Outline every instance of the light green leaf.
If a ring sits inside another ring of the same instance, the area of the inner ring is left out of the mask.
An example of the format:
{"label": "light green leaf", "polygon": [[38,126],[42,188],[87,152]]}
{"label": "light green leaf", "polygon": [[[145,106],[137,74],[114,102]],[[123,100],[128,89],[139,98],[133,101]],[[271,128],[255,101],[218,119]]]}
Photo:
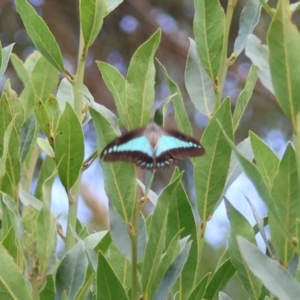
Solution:
{"label": "light green leaf", "polygon": [[[103,170],[105,183],[105,189],[110,201],[118,213],[126,223],[129,223],[131,218],[136,199],[136,191],[135,168],[133,164],[118,162],[100,162]],[[105,145],[117,137],[117,134],[113,127],[105,117],[100,114],[94,109],[90,107],[90,111],[97,135],[97,145],[98,153],[101,153]]]}
{"label": "light green leaf", "polygon": [[273,94],[274,94],[273,84],[272,84],[270,72],[269,61],[268,62],[269,53],[268,49],[266,45],[262,45],[260,40],[254,35],[250,34],[247,39],[245,51],[246,56],[248,56],[254,66],[256,66],[258,71],[258,76],[262,84]]}
{"label": "light green leaf", "polygon": [[[299,187],[298,181],[296,155],[293,146],[289,143],[280,162],[278,170],[274,178],[271,193],[283,223],[285,224],[286,229],[292,236],[296,236],[296,219],[300,217]],[[295,248],[291,241],[280,228],[275,218],[270,213],[269,218],[269,222],[271,234],[271,239],[283,265],[287,266],[290,260],[295,253]]]}
{"label": "light green leaf", "polygon": [[19,189],[19,196],[20,200],[24,206],[29,206],[29,205],[33,207],[38,211],[40,211],[43,205],[43,203],[38,199],[29,193],[21,189]]}
{"label": "light green leaf", "polygon": [[255,276],[259,278],[267,289],[274,295],[280,299],[296,299],[300,293],[300,286],[288,270],[284,268],[276,261],[270,258],[265,255],[251,243],[242,237],[238,236],[237,238],[241,253],[249,268]]}
{"label": "light green leaf", "polygon": [[180,180],[182,175],[179,175],[173,182],[164,189],[158,201],[157,205],[153,214],[151,218],[151,222],[149,232],[148,242],[147,242],[145,255],[142,273],[142,286],[143,294],[147,296],[150,292],[151,286],[155,280],[155,277],[157,273],[164,248],[165,244],[165,233],[168,213],[168,209],[169,203],[173,197],[176,192],[176,188]]}
{"label": "light green leaf", "polygon": [[73,186],[79,175],[81,170],[84,157],[84,139],[81,125],[76,114],[70,104],[66,103],[65,109],[59,120],[55,141],[54,145],[55,145],[54,149],[58,171],[61,181],[65,188],[68,190]]}
{"label": "light green leaf", "polygon": [[124,288],[111,267],[109,263],[105,257],[101,252],[98,252],[98,263],[97,274],[96,285],[97,291],[96,300],[128,300],[128,297]]}
{"label": "light green leaf", "polygon": [[104,62],[97,61],[97,64],[102,76],[104,82],[111,93],[114,99],[118,114],[120,125],[126,127],[128,130],[130,127],[128,117],[127,105],[126,96],[125,78],[121,74],[116,68]]}
{"label": "light green leaf", "polygon": [[163,73],[169,89],[171,93],[176,95],[173,98],[173,102],[175,113],[175,119],[178,129],[183,132],[191,136],[193,135],[192,128],[188,117],[186,111],[181,93],[181,92],[178,86],[174,81],[172,81],[167,72],[167,71],[163,65],[158,61],[159,65],[160,66]]}
{"label": "light green leaf", "polygon": [[29,74],[26,69],[25,67],[25,63],[16,55],[17,54],[11,53],[10,57],[12,65],[13,65],[14,69],[16,72],[19,78],[22,82],[24,86],[28,83],[29,79]]}
{"label": "light green leaf", "polygon": [[6,250],[3,245],[0,244],[0,263],[1,267],[0,270],[1,292],[1,299],[21,299],[28,300],[32,299],[27,284],[23,275],[21,271],[18,266],[14,263],[13,259]]}
{"label": "light green leaf", "polygon": [[197,1],[194,2],[195,6],[194,29],[195,38],[199,54],[201,60],[202,66],[209,77],[214,81],[217,79],[218,73],[220,66],[221,59],[223,46],[223,40],[225,24],[225,18],[223,9],[218,0],[209,0]]}
{"label": "light green leaf", "polygon": [[245,47],[248,36],[251,34],[259,21],[260,17],[261,9],[260,1],[258,0],[248,0],[241,13],[240,18],[239,30],[237,38],[235,39],[234,46],[234,52],[235,52],[237,56],[241,54]]}
{"label": "light green leaf", "polygon": [[15,2],[17,10],[21,17],[25,27],[28,35],[29,35],[36,47],[47,60],[58,70],[63,73],[65,72],[62,55],[57,43],[53,35],[44,21],[36,12],[32,6],[25,0],[17,0]]}
{"label": "light green leaf", "polygon": [[221,105],[216,112],[206,128],[201,140],[202,145],[206,151],[205,155],[194,160],[195,165],[194,170],[194,178],[198,211],[203,222],[206,222],[213,212],[217,203],[221,196],[225,185],[230,161],[231,150],[219,126],[220,121],[228,135],[232,138],[233,133],[229,98],[228,100],[227,98]]}
{"label": "light green leaf", "polygon": [[85,45],[85,49],[86,48],[90,47],[93,43],[98,35],[103,23],[103,19],[106,14],[107,5],[105,0],[80,0],[80,14],[81,28],[83,35]]}
{"label": "light green leaf", "polygon": [[256,244],[255,235],[252,227],[241,213],[240,214],[225,197],[225,203],[228,217],[230,221],[231,226],[231,230],[229,238],[229,246],[228,250],[232,264],[236,270],[239,277],[243,286],[247,292],[250,299],[258,299],[261,291],[261,282],[250,272],[248,267],[243,258],[236,239],[237,235],[242,236],[248,240],[253,244]]}
{"label": "light green leaf", "polygon": [[84,250],[84,245],[83,241],[79,241],[63,258],[57,270],[56,277],[56,297],[60,300],[64,292],[66,293],[69,299],[74,299],[77,293],[83,285],[85,280],[86,270],[88,267],[88,260],[86,254]]}
{"label": "light green leaf", "polygon": [[1,46],[0,48],[2,53],[1,57],[0,72],[0,80],[1,80],[3,76],[5,71],[6,71],[7,66],[11,53],[12,49],[14,45],[15,44],[12,44],[8,46],[1,49]]}
{"label": "light green leaf", "polygon": [[[236,103],[234,112],[233,117],[233,130],[235,133],[240,124],[240,122],[244,114],[244,113],[252,95],[257,79],[258,75],[258,72],[256,67],[252,65],[250,70],[249,71],[245,86],[244,88],[239,95]],[[257,1],[259,0],[254,0]]]}
{"label": "light green leaf", "polygon": [[274,177],[276,174],[280,161],[279,159],[272,149],[263,141],[256,135],[252,132],[250,132],[249,137],[250,135],[251,144],[253,151],[256,163],[256,165],[259,170],[265,181],[268,185],[270,190],[273,184]]}
{"label": "light green leaf", "polygon": [[123,0],[108,0],[106,1],[107,3],[107,15],[123,2]]}
{"label": "light green leaf", "polygon": [[276,97],[282,109],[288,117],[292,118],[292,123],[296,128],[296,116],[300,109],[300,59],[299,52],[296,50],[300,48],[300,35],[298,29],[292,22],[288,3],[279,0],[276,11],[270,26],[267,37],[269,49],[269,59],[271,76]]}
{"label": "light green leaf", "polygon": [[126,78],[126,105],[130,130],[147,125],[152,120],[152,111],[154,102],[155,92],[154,83],[155,85],[155,68],[153,59],[161,38],[161,31],[159,28],[149,39],[138,48],[131,59]]}
{"label": "light green leaf", "polygon": [[194,289],[187,299],[187,300],[202,299],[204,295],[208,281],[209,281],[211,274],[212,273],[209,273],[205,275]]}
{"label": "light green leaf", "polygon": [[189,38],[190,42],[190,46],[186,65],[185,74],[185,84],[191,100],[197,110],[203,114],[210,117],[213,113],[214,105],[215,94],[212,80],[203,69],[195,41]]}

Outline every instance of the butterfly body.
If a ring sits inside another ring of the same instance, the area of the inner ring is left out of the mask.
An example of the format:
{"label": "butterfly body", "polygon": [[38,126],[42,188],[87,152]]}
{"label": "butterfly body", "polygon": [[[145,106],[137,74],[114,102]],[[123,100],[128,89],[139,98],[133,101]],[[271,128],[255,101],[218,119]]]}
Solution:
{"label": "butterfly body", "polygon": [[150,169],[160,169],[171,165],[174,161],[184,159],[190,157],[194,157],[204,155],[205,151],[201,144],[194,139],[178,131],[161,127],[154,123],[150,123],[148,126],[131,131],[115,139],[104,148],[100,156],[105,161],[122,161],[134,163],[143,168]]}

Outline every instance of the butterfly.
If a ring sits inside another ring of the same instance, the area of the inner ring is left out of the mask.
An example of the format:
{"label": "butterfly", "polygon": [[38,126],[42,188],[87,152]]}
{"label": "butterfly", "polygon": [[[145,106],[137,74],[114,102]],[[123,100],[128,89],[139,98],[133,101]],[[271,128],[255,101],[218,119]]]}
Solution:
{"label": "butterfly", "polygon": [[173,163],[178,160],[182,160],[189,157],[195,157],[205,155],[205,150],[201,144],[193,138],[173,129],[169,129],[159,126],[155,123],[151,123],[145,127],[144,127],[133,130],[117,138],[108,144],[103,150],[100,155],[100,158],[109,162],[117,161],[130,162],[147,169],[161,169],[171,165]]}

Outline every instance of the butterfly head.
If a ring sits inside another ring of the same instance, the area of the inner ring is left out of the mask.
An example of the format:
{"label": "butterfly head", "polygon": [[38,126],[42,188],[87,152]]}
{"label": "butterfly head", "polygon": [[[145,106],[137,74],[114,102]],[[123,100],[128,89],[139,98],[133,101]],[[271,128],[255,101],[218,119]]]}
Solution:
{"label": "butterfly head", "polygon": [[146,127],[145,134],[154,152],[157,148],[157,146],[161,135],[161,131],[159,127],[159,126],[154,123],[151,123]]}

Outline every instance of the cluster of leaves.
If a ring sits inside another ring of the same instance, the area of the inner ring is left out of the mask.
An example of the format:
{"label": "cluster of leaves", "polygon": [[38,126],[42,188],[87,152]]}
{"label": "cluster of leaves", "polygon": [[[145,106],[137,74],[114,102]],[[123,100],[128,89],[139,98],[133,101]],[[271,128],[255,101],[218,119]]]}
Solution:
{"label": "cluster of leaves", "polygon": [[[231,57],[227,58],[227,40],[236,1],[228,1],[226,15],[218,0],[195,1],[194,40],[190,40],[190,49],[186,64],[185,81],[190,98],[197,110],[210,118],[201,140],[207,155],[193,160],[196,198],[196,213],[181,182],[182,174],[176,168],[169,184],[159,196],[150,190],[149,199],[155,208],[153,214],[146,218],[141,213],[137,191],[138,184],[143,188],[133,165],[122,163],[101,163],[105,180],[105,188],[111,204],[109,212],[110,230],[91,234],[77,219],[77,205],[81,175],[105,145],[119,134],[119,124],[129,130],[148,124],[151,118],[154,99],[155,71],[154,57],[160,41],[161,31],[156,32],[134,53],[125,79],[113,66],[102,62],[97,62],[104,81],[114,98],[118,113],[118,119],[111,111],[96,103],[83,82],[87,51],[100,31],[104,17],[122,1],[110,0],[81,0],[79,12],[81,24],[79,58],[76,75],[72,74],[65,68],[60,50],[48,27],[26,0],[16,0],[16,6],[27,32],[39,52],[35,52],[23,62],[12,51],[13,45],[0,50],[0,78],[4,74],[9,58],[25,87],[18,97],[7,80],[0,99],[0,205],[1,209],[0,260],[1,295],[6,299],[135,299],[139,297],[150,299],[230,299],[222,290],[234,274],[238,275],[248,297],[252,299],[268,299],[272,294],[281,299],[296,299],[300,293],[298,263],[300,224],[299,208],[300,140],[300,84],[300,34],[291,22],[291,12],[298,8],[298,4],[289,6],[287,1],[279,0],[274,13],[264,1],[249,0],[243,10],[240,19],[240,28]],[[221,257],[214,272],[201,277],[201,263],[206,225],[226,190],[244,169],[268,207],[270,214],[265,220],[252,208],[257,224],[253,229],[243,216],[225,199],[227,212],[232,228],[228,241],[228,248]],[[289,143],[281,160],[254,132],[236,147],[232,141],[258,78],[275,95],[284,112],[291,120],[295,137],[295,148]],[[226,72],[243,50],[253,63],[244,88],[240,94],[233,115],[229,96],[221,101]],[[164,125],[167,104],[173,103],[177,126],[183,132],[192,135],[192,130],[178,86],[172,80],[160,61],[157,66],[162,70],[171,94],[156,111],[154,118],[159,124]],[[51,209],[51,189],[57,173],[68,195],[69,207],[67,232],[63,233]],[[97,134],[97,150],[84,161],[84,138],[82,128],[91,118]],[[260,18],[262,6],[272,19],[267,36],[268,46],[264,46],[252,32]],[[271,258],[257,250],[255,239],[257,231],[261,233]],[[65,240],[65,252],[59,259],[55,252],[57,233]],[[35,188],[32,193],[34,173],[41,158],[42,163]],[[271,240],[266,239],[265,224],[270,226]],[[65,76],[60,83],[58,71]],[[41,130],[45,138],[38,137]],[[47,155],[42,160],[41,151]],[[50,94],[57,89],[56,96]],[[198,215],[202,222],[196,222]]]}

